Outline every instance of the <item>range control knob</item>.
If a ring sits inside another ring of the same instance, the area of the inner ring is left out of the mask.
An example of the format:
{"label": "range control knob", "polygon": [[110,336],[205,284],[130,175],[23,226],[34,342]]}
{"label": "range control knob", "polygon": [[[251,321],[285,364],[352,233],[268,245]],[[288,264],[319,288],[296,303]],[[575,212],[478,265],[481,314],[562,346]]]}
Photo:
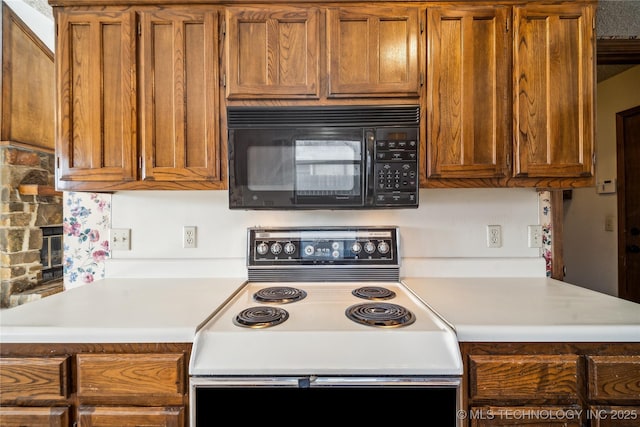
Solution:
{"label": "range control knob", "polygon": [[294,253],[296,249],[295,245],[291,242],[287,242],[284,246],[284,252],[289,255],[293,254]]}
{"label": "range control knob", "polygon": [[376,251],[376,246],[373,242],[369,241],[367,241],[364,246],[364,249],[367,253],[371,254]]}
{"label": "range control knob", "polygon": [[382,242],[379,242],[377,247],[378,251],[382,254],[384,254],[388,253],[390,249],[390,245],[385,241],[380,241]]}
{"label": "range control knob", "polygon": [[282,250],[282,245],[278,242],[276,242],[271,245],[271,251],[274,255],[278,255]]}
{"label": "range control knob", "polygon": [[264,242],[262,242],[258,244],[256,249],[258,254],[260,255],[264,255],[268,252],[269,248],[268,244]]}
{"label": "range control knob", "polygon": [[308,256],[313,255],[315,251],[313,245],[306,245],[304,249],[304,253]]}
{"label": "range control knob", "polygon": [[362,247],[360,243],[358,242],[354,242],[352,246],[351,245],[351,250],[354,254],[358,254],[362,249]]}

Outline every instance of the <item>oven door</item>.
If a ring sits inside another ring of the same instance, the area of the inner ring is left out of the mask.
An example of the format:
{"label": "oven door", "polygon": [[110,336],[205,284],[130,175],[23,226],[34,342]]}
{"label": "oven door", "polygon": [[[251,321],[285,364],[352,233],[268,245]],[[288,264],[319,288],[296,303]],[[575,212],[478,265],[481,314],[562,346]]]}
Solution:
{"label": "oven door", "polygon": [[268,129],[245,128],[229,130],[229,208],[255,209],[361,208],[365,201],[367,174],[371,172],[371,163],[368,159],[362,128],[290,128]]}
{"label": "oven door", "polygon": [[311,422],[322,425],[400,425],[401,420],[415,420],[416,412],[409,402],[419,402],[419,417],[424,425],[433,425],[429,420],[437,421],[440,426],[462,426],[457,412],[461,407],[461,379],[457,377],[349,377],[192,377],[190,384],[190,412],[191,427],[214,426],[220,419],[220,402],[236,401],[246,405],[247,410],[242,412],[242,425],[261,425],[278,417],[278,424],[305,425]]}

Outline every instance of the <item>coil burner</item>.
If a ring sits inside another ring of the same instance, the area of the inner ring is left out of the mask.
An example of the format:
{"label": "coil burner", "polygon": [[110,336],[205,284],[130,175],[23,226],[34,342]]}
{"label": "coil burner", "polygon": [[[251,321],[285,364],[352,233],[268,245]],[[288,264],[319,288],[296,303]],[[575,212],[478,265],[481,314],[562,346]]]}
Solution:
{"label": "coil burner", "polygon": [[261,289],[254,293],[253,298],[255,301],[267,303],[290,303],[304,299],[308,294],[303,290],[291,287],[283,286],[277,286],[275,287],[269,287]]}
{"label": "coil burner", "polygon": [[346,309],[345,313],[348,318],[358,323],[369,326],[383,327],[390,328],[411,325],[415,320],[415,315],[410,311],[403,307],[396,304],[376,302],[374,303],[368,303],[352,305]]}
{"label": "coil burner", "polygon": [[287,311],[277,307],[263,306],[258,306],[256,307],[250,307],[243,310],[233,318],[233,323],[238,326],[253,328],[264,328],[274,326],[284,322],[288,319],[289,315]]}
{"label": "coil burner", "polygon": [[386,300],[394,298],[396,295],[396,293],[386,288],[378,286],[365,286],[353,290],[352,293],[356,297],[369,300]]}

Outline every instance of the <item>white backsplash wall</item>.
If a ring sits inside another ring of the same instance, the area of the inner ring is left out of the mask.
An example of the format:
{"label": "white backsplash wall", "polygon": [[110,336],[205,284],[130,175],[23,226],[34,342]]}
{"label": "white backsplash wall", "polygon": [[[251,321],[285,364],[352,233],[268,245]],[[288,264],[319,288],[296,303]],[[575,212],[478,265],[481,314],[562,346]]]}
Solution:
{"label": "white backsplash wall", "polygon": [[[540,249],[527,247],[527,226],[539,223],[539,198],[535,189],[421,189],[418,209],[363,211],[356,210],[270,211],[228,210],[228,191],[140,191],[118,192],[112,195],[112,228],[131,228],[131,251],[111,251],[111,259],[106,260],[105,277],[246,277],[246,229],[252,226],[297,226],[394,225],[400,227],[402,264],[401,276],[491,276],[496,275],[545,277],[545,262]],[[490,224],[501,225],[503,245],[499,248],[487,248],[486,226]],[[197,226],[197,248],[182,248],[182,226]]]}

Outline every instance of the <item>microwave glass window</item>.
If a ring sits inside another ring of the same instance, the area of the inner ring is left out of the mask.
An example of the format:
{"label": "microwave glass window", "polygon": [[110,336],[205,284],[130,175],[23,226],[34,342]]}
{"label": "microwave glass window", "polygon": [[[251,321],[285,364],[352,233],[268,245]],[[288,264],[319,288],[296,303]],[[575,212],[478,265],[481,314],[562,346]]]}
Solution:
{"label": "microwave glass window", "polygon": [[294,164],[293,151],[289,145],[250,145],[247,150],[247,186],[250,191],[292,191],[294,187]]}
{"label": "microwave glass window", "polygon": [[312,194],[319,192],[325,192],[333,194],[359,194],[361,147],[360,141],[320,140],[298,140],[295,145],[296,185],[296,191],[299,195]]}

